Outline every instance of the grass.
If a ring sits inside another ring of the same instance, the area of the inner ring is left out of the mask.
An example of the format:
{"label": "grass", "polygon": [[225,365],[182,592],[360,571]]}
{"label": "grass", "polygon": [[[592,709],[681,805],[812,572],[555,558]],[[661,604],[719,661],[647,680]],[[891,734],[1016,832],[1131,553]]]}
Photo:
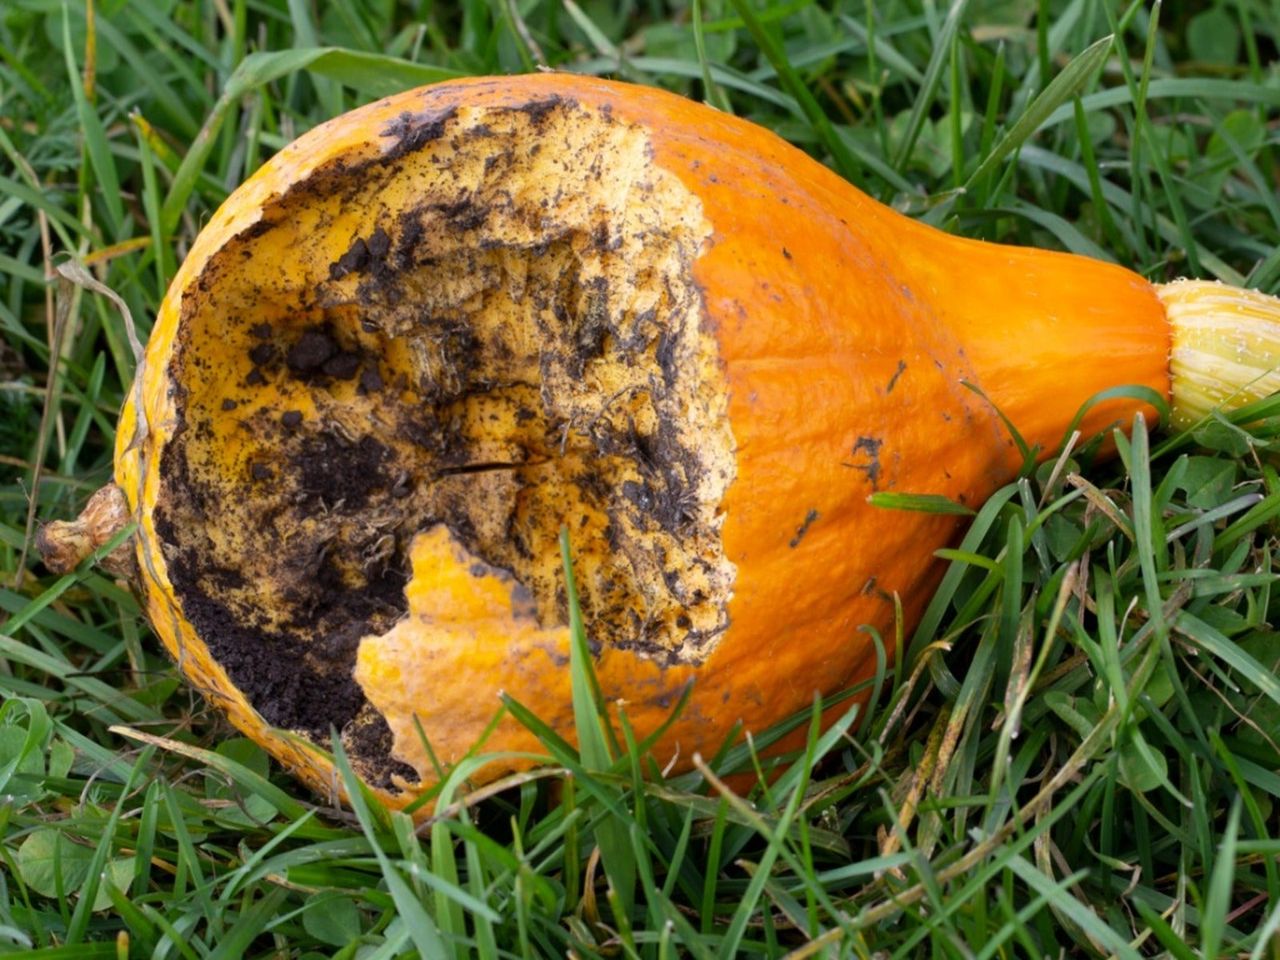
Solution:
{"label": "grass", "polygon": [[[946,229],[997,241],[1062,248],[1127,264],[1154,280],[1194,274],[1276,291],[1280,284],[1280,7],[1272,0],[1173,3],[1043,0],[700,2],[469,0],[456,4],[247,0],[70,3],[7,0],[0,13],[0,535],[5,573],[0,632],[0,950],[38,958],[523,956],[696,957],[1280,957],[1280,636],[1273,630],[1280,400],[1173,437],[1140,422],[1108,463],[1080,444],[1003,489],[976,513],[920,626],[884,645],[907,650],[900,668],[883,671],[872,707],[826,732],[811,724],[808,748],[772,783],[741,799],[722,785],[725,770],[752,768],[752,750],[740,744],[684,776],[641,778],[634,754],[586,734],[575,752],[517,703],[506,705],[545,742],[550,766],[472,805],[450,803],[423,829],[364,800],[350,814],[323,807],[197,700],[146,632],[134,599],[90,565],[62,579],[45,574],[27,550],[34,519],[69,516],[109,474],[115,414],[132,378],[134,351],[116,305],[53,271],[74,258],[123,300],[142,335],[199,224],[265,157],[322,118],[394,89],[457,74],[526,70],[541,64],[666,86],[759,121],[821,158],[879,199]],[[584,643],[574,664],[581,730],[597,729]],[[884,508],[939,508],[919,499]]]}

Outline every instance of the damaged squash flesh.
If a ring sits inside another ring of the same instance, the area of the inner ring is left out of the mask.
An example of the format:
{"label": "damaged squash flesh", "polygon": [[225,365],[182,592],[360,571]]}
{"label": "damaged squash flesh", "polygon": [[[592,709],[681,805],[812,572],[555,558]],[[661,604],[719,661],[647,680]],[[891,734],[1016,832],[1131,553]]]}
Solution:
{"label": "damaged squash flesh", "polygon": [[[673,177],[647,164],[645,139],[635,129],[554,101],[521,110],[454,109],[423,128],[406,122],[411,157],[321,175],[281,197],[260,223],[223,245],[205,266],[171,362],[183,402],[162,462],[155,525],[184,615],[267,723],[324,739],[332,725],[349,732],[351,750],[369,767],[413,775],[390,761],[390,729],[352,674],[362,639],[385,632],[404,615],[413,536],[437,527],[471,576],[509,581],[502,618],[539,633],[566,617],[557,532],[566,522],[584,551],[581,597],[597,642],[669,662],[701,662],[723,630],[733,572],[720,543],[718,505],[733,475],[732,443],[713,339],[704,332],[689,267],[709,232],[697,202]],[[491,716],[495,699],[477,705]]]}
{"label": "damaged squash flesh", "polygon": [[[563,525],[571,536],[586,627],[602,690],[643,737],[660,726],[692,681],[690,700],[653,749],[660,765],[715,752],[737,726],[756,732],[873,673],[876,649],[865,628],[892,631],[896,597],[909,621],[918,615],[939,573],[931,555],[957,532],[955,517],[883,512],[866,501],[877,490],[937,493],[974,506],[1010,477],[1021,461],[991,405],[961,383],[974,383],[1031,441],[1051,450],[1082,403],[1104,388],[1139,382],[1168,397],[1171,330],[1157,289],[1129,271],[1080,258],[959,241],[896,215],[762,129],[667,94],[590,79],[554,75],[453,82],[386,99],[321,126],[281,152],[227,202],[200,236],[166,297],[118,437],[117,479],[136,518],[140,584],[152,623],[186,675],[243,729],[322,791],[333,786],[332,764],[320,750],[336,728],[358,773],[390,803],[407,804],[475,746],[507,693],[572,739],[566,603],[557,538]],[[535,737],[508,716],[491,731],[482,751],[538,751]],[[1117,399],[1092,407],[1083,431],[1127,421],[1141,405]],[[489,781],[527,762],[505,758],[472,778]]]}

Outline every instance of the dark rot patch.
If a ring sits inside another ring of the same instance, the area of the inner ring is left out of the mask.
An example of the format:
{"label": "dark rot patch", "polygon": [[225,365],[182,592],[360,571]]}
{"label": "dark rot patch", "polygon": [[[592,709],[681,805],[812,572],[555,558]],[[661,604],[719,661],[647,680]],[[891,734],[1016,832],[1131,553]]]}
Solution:
{"label": "dark rot patch", "polygon": [[390,237],[380,225],[370,234],[366,245],[371,259],[376,262],[384,261],[391,248]]}
{"label": "dark rot patch", "polygon": [[390,237],[382,227],[378,227],[366,238],[355,238],[346,252],[335,262],[329,265],[329,280],[338,280],[352,273],[381,272],[386,269],[385,262],[391,247]]}
{"label": "dark rot patch", "polygon": [[466,195],[458,199],[443,203],[427,204],[427,210],[441,218],[454,230],[462,231],[474,229],[484,223],[489,214],[490,209],[488,205],[478,204],[471,195]]}
{"label": "dark rot patch", "polygon": [[420,150],[443,135],[446,126],[456,113],[456,108],[451,107],[441,112],[415,115],[409,112],[403,112],[380,132],[382,137],[394,140],[381,159],[384,164]]}
{"label": "dark rot patch", "polygon": [[295,639],[288,635],[259,629],[244,611],[234,610],[206,589],[207,573],[189,556],[170,562],[170,578],[181,594],[184,614],[204,639],[211,653],[268,723],[284,729],[305,731],[317,737],[327,737],[331,724],[340,728],[353,721],[365,698],[352,678],[312,669]]}
{"label": "dark rot patch", "polygon": [[527,103],[520,108],[522,112],[526,114],[535,126],[543,125],[550,116],[558,110],[566,107],[577,106],[574,102],[558,95],[553,95],[545,98]]}
{"label": "dark rot patch", "polygon": [[361,238],[357,238],[346,252],[335,262],[330,265],[329,270],[330,279],[334,280],[339,279],[352,273],[361,271],[368,265],[370,257],[369,251],[366,241]]}
{"label": "dark rot patch", "polygon": [[360,367],[361,361],[359,355],[355,353],[339,353],[325,361],[321,368],[324,374],[339,380],[348,380],[353,378]]}
{"label": "dark rot patch", "polygon": [[337,346],[328,334],[319,329],[309,329],[302,334],[301,338],[288,349],[285,358],[286,364],[291,372],[297,375],[312,373],[320,369],[337,351]]}
{"label": "dark rot patch", "polygon": [[789,548],[794,549],[798,547],[814,521],[816,521],[820,515],[818,510],[810,508],[807,512],[802,522],[797,528],[794,535],[789,542]]}
{"label": "dark rot patch", "polygon": [[399,777],[411,783],[418,781],[417,772],[409,765],[395,760],[390,756],[393,746],[393,735],[384,717],[371,709],[364,709],[350,729],[350,748],[357,756],[388,757],[384,767],[380,768],[370,779],[374,786],[390,789],[394,787],[394,777]]}
{"label": "dark rot patch", "polygon": [[880,451],[883,445],[883,439],[870,436],[862,436],[857,439],[852,449],[853,456],[862,458],[863,462],[845,465],[864,473],[872,487],[873,491],[878,491],[881,472]]}
{"label": "dark rot patch", "polygon": [[669,388],[673,386],[678,376],[675,353],[676,339],[669,331],[665,330],[659,334],[655,351],[655,356],[662,374],[665,385]]}
{"label": "dark rot patch", "polygon": [[331,433],[323,433],[305,439],[298,451],[291,457],[290,466],[297,476],[300,492],[307,496],[314,497],[329,508],[340,504],[347,510],[359,510],[367,504],[371,495],[389,487],[390,482],[385,466],[392,458],[387,447],[368,435],[353,443]]}
{"label": "dark rot patch", "polygon": [[281,423],[288,429],[292,430],[298,428],[301,424],[303,420],[303,416],[301,412],[296,410],[290,410],[281,415]]}
{"label": "dark rot patch", "polygon": [[891,393],[893,390],[902,374],[906,371],[907,367],[906,362],[900,359],[895,370],[888,383],[886,389],[886,393]]}
{"label": "dark rot patch", "polygon": [[249,350],[249,357],[252,363],[259,366],[268,364],[275,357],[275,349],[270,343],[262,343],[255,346]]}

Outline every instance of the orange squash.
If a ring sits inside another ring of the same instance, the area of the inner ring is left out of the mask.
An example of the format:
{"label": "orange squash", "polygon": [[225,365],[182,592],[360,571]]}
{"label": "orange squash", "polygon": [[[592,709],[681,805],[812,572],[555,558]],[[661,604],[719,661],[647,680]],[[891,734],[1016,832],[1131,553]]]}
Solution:
{"label": "orange squash", "polygon": [[[691,682],[689,703],[653,749],[659,765],[713,752],[736,724],[755,732],[874,671],[874,646],[862,628],[891,629],[895,595],[913,621],[937,578],[932,553],[956,535],[956,517],[888,512],[867,503],[874,490],[937,494],[976,506],[1021,465],[993,404],[1032,442],[1052,450],[1082,402],[1116,384],[1142,384],[1173,400],[1183,419],[1236,395],[1242,377],[1218,379],[1195,334],[1232,310],[1275,311],[1265,298],[1234,294],[1214,308],[1211,284],[1156,286],[1120,267],[1069,255],[977,243],[938,232],[887,209],[764,129],[664,92],[562,74],[454,81],[388,98],[323,124],[283,150],[232,195],[200,235],[165,298],[119,431],[116,480],[135,519],[141,590],[152,624],[187,677],[245,731],[321,791],[335,784],[324,746],[336,726],[360,776],[394,806],[410,802],[477,743],[506,691],[572,738],[566,605],[556,536],[567,524],[600,687],[642,736],[660,726]],[[537,751],[534,737],[508,717],[487,736],[485,752]],[[1082,430],[1127,423],[1140,405],[1119,399],[1092,407]],[[494,761],[472,779],[489,781],[526,761]],[[1170,352],[1183,365],[1181,394],[1171,380]],[[75,525],[45,531],[56,542]]]}

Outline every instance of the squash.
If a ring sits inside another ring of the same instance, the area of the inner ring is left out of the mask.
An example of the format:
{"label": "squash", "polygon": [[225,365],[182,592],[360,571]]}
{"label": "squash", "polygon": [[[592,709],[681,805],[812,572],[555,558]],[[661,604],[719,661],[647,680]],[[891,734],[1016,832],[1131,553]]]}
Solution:
{"label": "squash", "polygon": [[[111,522],[51,524],[42,536],[66,568],[132,516],[140,590],[153,626],[185,675],[241,729],[322,792],[336,784],[326,746],[335,727],[358,775],[390,805],[408,805],[477,744],[506,692],[571,739],[569,636],[557,535],[567,526],[600,689],[642,737],[660,728],[691,683],[687,705],[652,748],[657,763],[683,769],[735,730],[757,731],[873,673],[876,649],[864,629],[891,630],[897,597],[909,624],[918,616],[939,574],[932,554],[957,534],[957,517],[884,511],[867,503],[874,491],[928,492],[977,506],[1022,464],[997,409],[1045,451],[1055,448],[1081,404],[1116,384],[1141,384],[1172,400],[1179,421],[1275,388],[1272,329],[1225,331],[1222,319],[1242,310],[1276,321],[1275,300],[1206,283],[1154,285],[1126,269],[1080,257],[962,240],[897,215],[762,128],[664,92],[593,79],[550,74],[448,82],[384,99],[317,127],[280,152],[229,198],[199,236],[164,300],[119,429]],[[512,755],[539,750],[535,737],[508,716],[487,734],[483,751]],[[1081,430],[1127,424],[1143,404],[1116,398],[1091,407]],[[472,783],[491,781],[528,761],[503,758],[476,771]]]}

